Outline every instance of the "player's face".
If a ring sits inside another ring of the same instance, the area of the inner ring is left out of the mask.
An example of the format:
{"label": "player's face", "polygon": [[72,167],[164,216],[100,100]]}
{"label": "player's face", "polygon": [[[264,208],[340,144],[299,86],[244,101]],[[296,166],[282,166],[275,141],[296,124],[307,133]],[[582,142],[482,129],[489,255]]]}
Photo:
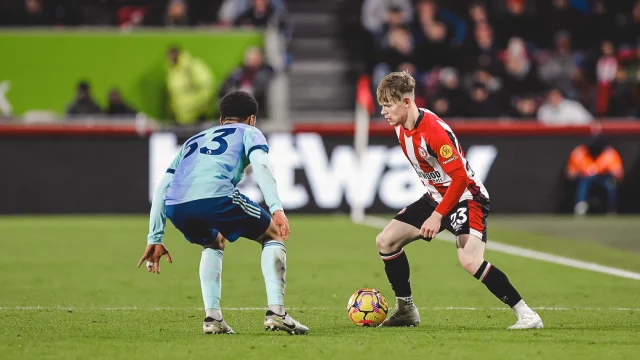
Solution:
{"label": "player's face", "polygon": [[408,106],[405,100],[397,103],[383,103],[381,113],[389,123],[391,126],[395,126],[399,124],[403,124],[406,120],[408,115]]}

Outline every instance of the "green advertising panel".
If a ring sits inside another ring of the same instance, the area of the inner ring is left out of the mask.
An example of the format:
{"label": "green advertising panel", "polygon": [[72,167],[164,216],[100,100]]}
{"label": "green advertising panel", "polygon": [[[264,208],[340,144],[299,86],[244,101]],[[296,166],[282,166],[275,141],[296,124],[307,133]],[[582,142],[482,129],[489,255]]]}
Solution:
{"label": "green advertising panel", "polygon": [[[93,97],[102,108],[106,107],[108,93],[111,88],[119,88],[124,100],[138,110],[158,119],[168,118],[166,55],[167,49],[173,45],[178,45],[193,56],[201,59],[208,65],[214,76],[216,92],[228,74],[241,63],[245,49],[253,45],[262,46],[263,40],[261,33],[250,31],[194,31],[180,30],[136,31],[132,32],[84,30],[51,30],[34,31],[12,30],[0,30],[0,84],[5,84],[3,95],[12,107],[14,115],[20,116],[31,110],[49,110],[63,116],[68,105],[74,100],[76,84],[84,79],[90,84]],[[214,95],[212,102],[213,109],[217,99]]]}

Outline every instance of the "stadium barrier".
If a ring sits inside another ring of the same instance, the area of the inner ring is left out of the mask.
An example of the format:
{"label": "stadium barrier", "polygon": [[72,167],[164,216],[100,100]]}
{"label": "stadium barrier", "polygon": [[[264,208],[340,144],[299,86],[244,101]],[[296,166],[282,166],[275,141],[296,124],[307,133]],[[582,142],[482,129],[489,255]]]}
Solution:
{"label": "stadium barrier", "polygon": [[[182,142],[195,132],[167,131],[153,132],[148,129],[127,125],[109,126],[0,124],[0,151],[3,167],[0,185],[5,191],[0,206],[0,214],[45,213],[147,213],[154,189]],[[299,123],[291,132],[272,132],[266,134],[284,207],[290,212],[317,213],[349,213],[350,204],[359,201],[366,205],[368,213],[392,213],[415,200],[424,192],[420,182],[398,146],[394,131],[385,124],[370,124],[368,148],[360,165],[353,142],[354,124],[312,125]],[[498,122],[494,121],[462,122],[450,121],[474,169],[485,182],[490,194],[493,213],[559,213],[571,211],[575,185],[564,178],[565,168],[570,151],[588,138],[593,130],[590,126],[564,127],[551,127],[532,122]],[[624,213],[640,213],[640,123],[604,122],[600,130],[621,155],[625,170],[625,178],[619,187],[619,212]],[[258,188],[248,175],[241,184],[243,191],[257,200],[261,199]]]}

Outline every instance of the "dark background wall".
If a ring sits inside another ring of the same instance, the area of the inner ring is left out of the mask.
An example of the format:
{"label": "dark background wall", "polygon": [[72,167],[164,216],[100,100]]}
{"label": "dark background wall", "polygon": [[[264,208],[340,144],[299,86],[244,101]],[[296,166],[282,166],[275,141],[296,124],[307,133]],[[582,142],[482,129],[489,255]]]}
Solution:
{"label": "dark background wall", "polygon": [[[146,213],[149,208],[149,137],[130,135],[99,135],[89,136],[67,135],[0,135],[0,187],[2,194],[0,201],[0,214],[55,213]],[[458,136],[465,150],[474,145],[494,145],[498,153],[485,182],[491,197],[493,213],[552,213],[571,212],[576,185],[563,177],[569,153],[577,145],[586,140],[585,136],[556,135],[542,136],[465,136]],[[619,188],[619,213],[639,213],[640,205],[640,142],[637,136],[613,136],[608,138],[620,153],[624,164],[626,176]],[[328,160],[336,146],[353,146],[353,137],[337,135],[322,137]],[[349,211],[346,201],[334,209],[321,209],[315,205],[314,196],[309,197],[309,202],[295,212],[324,212]],[[389,136],[373,136],[370,140],[371,145],[397,146],[397,139]],[[302,184],[311,195],[312,191],[304,170],[300,169],[296,171],[296,183]],[[397,210],[389,208],[376,198],[370,212],[393,212]],[[603,193],[595,190],[596,211],[601,210],[597,204]]]}

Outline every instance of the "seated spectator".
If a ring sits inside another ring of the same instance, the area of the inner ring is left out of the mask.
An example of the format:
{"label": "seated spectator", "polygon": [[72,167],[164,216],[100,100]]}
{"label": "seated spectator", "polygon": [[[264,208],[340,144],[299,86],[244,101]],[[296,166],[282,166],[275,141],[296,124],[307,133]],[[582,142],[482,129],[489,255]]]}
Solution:
{"label": "seated spectator", "polygon": [[[196,1],[191,1],[187,0],[188,5],[187,14],[190,25],[203,26],[211,26],[230,27],[237,16],[246,10],[235,12],[235,4],[242,1],[230,0],[218,0]],[[226,18],[221,18],[223,12],[221,11],[226,3],[232,4],[229,14],[225,13]]]}
{"label": "seated spectator", "polygon": [[23,26],[49,26],[54,24],[56,20],[52,7],[45,4],[44,0],[2,0],[0,3],[0,25]]}
{"label": "seated spectator", "polygon": [[389,48],[382,51],[377,55],[377,65],[375,65],[373,73],[373,83],[378,84],[384,76],[393,71],[396,71],[401,64],[406,63],[415,64],[411,35],[405,28],[396,28],[391,30],[388,37],[389,39]]}
{"label": "seated spectator", "polygon": [[117,26],[125,29],[146,26],[152,26],[157,27],[169,25],[175,25],[177,26],[186,25],[185,21],[181,22],[178,18],[186,16],[185,10],[188,10],[188,0],[118,0],[114,5],[113,1],[111,6],[115,7],[116,20]]}
{"label": "seated spectator", "polygon": [[584,48],[585,43],[589,40],[584,37],[581,32],[585,27],[586,23],[586,17],[570,5],[568,0],[551,0],[551,6],[544,15],[544,22],[542,23],[544,34],[544,40],[540,45],[547,48],[553,47],[553,35],[561,31],[568,32],[573,40],[575,48]]}
{"label": "seated spectator", "polygon": [[606,115],[608,111],[612,84],[616,76],[619,65],[614,45],[611,40],[605,40],[601,46],[601,55],[596,64],[596,78],[597,82],[596,93],[596,114],[602,116]]}
{"label": "seated spectator", "polygon": [[124,6],[118,9],[118,26],[121,28],[128,29],[136,27],[143,25],[145,16],[149,10],[145,7],[141,6]]}
{"label": "seated spectator", "polygon": [[439,88],[432,102],[434,108],[438,107],[439,111],[438,114],[443,113],[443,116],[453,117],[462,116],[464,115],[468,100],[468,96],[461,87],[458,72],[453,68],[448,67],[441,70],[438,75],[439,79]]}
{"label": "seated spectator", "polygon": [[489,24],[489,19],[487,9],[484,3],[479,1],[474,1],[469,5],[468,10],[469,21],[471,27],[475,27],[481,24]]}
{"label": "seated spectator", "polygon": [[224,82],[218,94],[220,99],[231,91],[240,90],[250,93],[255,97],[259,105],[259,111],[258,115],[262,117],[266,115],[267,101],[267,94],[270,82],[273,76],[274,71],[271,66],[264,62],[262,53],[260,49],[253,47],[246,50],[243,65],[233,71]]}
{"label": "seated spectator", "polygon": [[463,112],[464,117],[471,118],[491,118],[502,117],[506,114],[500,105],[490,93],[486,86],[482,83],[478,82],[473,84],[472,88],[470,101],[468,103]]}
{"label": "seated spectator", "polygon": [[237,17],[234,21],[234,26],[249,26],[264,29],[270,24],[276,24],[279,28],[283,30],[287,27],[286,18],[277,12],[274,6],[267,0],[251,0],[251,6],[244,12]]}
{"label": "seated spectator", "polygon": [[614,117],[632,117],[639,116],[638,113],[639,103],[634,100],[634,88],[633,83],[629,80],[626,72],[622,69],[618,67],[616,76],[612,84],[607,116]]}
{"label": "seated spectator", "polygon": [[187,4],[185,0],[171,0],[168,5],[167,12],[166,24],[170,26],[185,26],[189,24],[187,13]]}
{"label": "seated spectator", "polygon": [[388,21],[388,13],[389,9],[394,8],[400,9],[402,16],[401,22],[404,24],[410,24],[413,17],[413,8],[411,0],[365,0],[362,6],[361,18],[363,27],[373,35],[376,36],[383,32],[383,27]]}
{"label": "seated spectator", "polygon": [[464,81],[465,92],[470,94],[474,88],[474,84],[481,84],[488,90],[490,95],[499,105],[502,109],[508,109],[510,101],[508,90],[504,88],[503,84],[501,79],[493,75],[488,71],[484,69],[480,69],[472,73],[466,75]]}
{"label": "seated spectator", "polygon": [[452,108],[448,99],[438,94],[433,99],[430,103],[430,109],[437,115],[442,119],[446,119],[455,116],[452,113]]}
{"label": "seated spectator", "polygon": [[595,93],[594,86],[589,80],[582,69],[578,68],[574,68],[572,75],[572,86],[576,91],[576,96],[577,101],[581,104],[590,112],[594,112],[595,108]]}
{"label": "seated spectator", "polygon": [[103,112],[99,105],[93,100],[88,82],[82,81],[77,85],[76,96],[74,102],[69,105],[67,109],[67,116],[89,115],[102,114]]}
{"label": "seated spectator", "polygon": [[556,87],[562,90],[570,98],[575,99],[577,96],[573,87],[572,80],[572,76],[575,67],[571,51],[570,35],[566,32],[561,32],[555,35],[555,47],[554,51],[549,58],[541,66],[539,72],[540,77],[549,87]]}
{"label": "seated spectator", "polygon": [[591,185],[596,184],[603,187],[607,190],[607,209],[609,213],[616,213],[617,198],[616,189],[618,184],[622,181],[624,174],[623,164],[618,152],[613,147],[609,145],[601,135],[596,135],[590,139],[588,143],[577,146],[571,153],[569,159],[567,167],[567,176],[571,179],[577,180],[577,189],[574,208],[574,213],[581,216],[587,214],[589,207],[588,198]]}
{"label": "seated spectator", "polygon": [[428,72],[437,67],[441,67],[450,65],[456,61],[452,59],[454,51],[449,44],[447,33],[447,28],[442,22],[435,22],[431,23],[424,23],[425,40],[417,43],[415,50],[416,64],[420,71]]}
{"label": "seated spectator", "polygon": [[171,47],[167,54],[167,82],[170,106],[171,111],[177,123],[181,125],[192,125],[205,120],[211,115],[211,107],[213,99],[213,84],[214,80],[212,72],[206,64],[198,58],[191,56],[188,52],[180,50],[178,47]]}
{"label": "seated spectator", "polygon": [[490,93],[495,95],[503,91],[503,87],[501,79],[493,75],[485,69],[480,68],[476,71],[470,74],[468,74],[465,82],[467,90],[470,92],[475,82],[476,83],[480,83],[484,85],[490,92]]}
{"label": "seated spectator", "polygon": [[[205,2],[208,6],[208,10],[215,10],[211,13],[216,13],[218,18],[217,21],[218,25],[227,26],[232,25],[235,19],[248,10],[251,6],[251,0],[209,0]],[[284,0],[268,0],[268,2],[275,10],[278,15],[284,18],[288,16],[286,4]]]}
{"label": "seated spectator", "polygon": [[509,92],[510,96],[525,96],[536,95],[544,90],[544,86],[538,76],[536,64],[531,59],[526,49],[524,41],[518,38],[513,38],[509,40],[509,45],[506,50],[503,69],[501,75],[505,89]]}
{"label": "seated spectator", "polygon": [[460,17],[446,8],[439,7],[435,0],[419,0],[416,5],[416,18],[414,22],[418,30],[413,34],[419,43],[426,37],[428,37],[427,31],[427,27],[435,22],[443,24],[447,29],[446,33],[452,34],[447,40],[449,46],[457,47],[462,45],[466,39],[467,26],[466,22]]}
{"label": "seated spectator", "polygon": [[577,125],[589,123],[593,121],[593,117],[579,102],[564,98],[560,89],[553,88],[548,94],[547,100],[538,110],[537,116],[540,121],[546,124],[553,125]]}
{"label": "seated spectator", "polygon": [[513,107],[512,116],[516,118],[531,119],[535,119],[538,108],[538,104],[533,97],[523,97],[521,98],[514,98],[512,106]]}
{"label": "seated spectator", "polygon": [[374,45],[377,48],[374,50],[383,50],[389,48],[389,35],[394,29],[401,28],[407,28],[408,24],[404,20],[405,16],[401,7],[391,6],[387,11],[386,21],[378,32],[373,35]]}
{"label": "seated spectator", "polygon": [[[616,21],[616,15],[608,8],[610,7],[606,0],[593,0],[593,8],[591,12],[587,14],[585,19],[587,24],[580,32],[584,32],[583,36],[585,37],[586,47],[589,49],[591,44],[598,44],[607,39],[618,38],[622,38],[626,35],[623,31],[617,37],[616,33],[620,32],[619,21]],[[623,21],[622,23],[627,23],[627,21]]]}
{"label": "seated spectator", "polygon": [[138,112],[135,109],[123,101],[121,94],[118,89],[111,89],[109,93],[108,99],[108,103],[107,114],[112,115],[134,115]]}
{"label": "seated spectator", "polygon": [[486,69],[493,73],[497,73],[501,68],[501,64],[499,61],[499,54],[500,50],[494,40],[494,36],[492,28],[486,23],[478,23],[473,30],[473,37],[469,38],[463,52],[463,57],[462,68],[468,71],[480,68]]}
{"label": "seated spectator", "polygon": [[500,14],[496,19],[494,26],[497,44],[502,48],[507,47],[510,38],[515,37],[522,39],[528,43],[538,44],[540,41],[540,24],[537,20],[534,13],[532,0],[505,0],[506,4],[506,11]]}

